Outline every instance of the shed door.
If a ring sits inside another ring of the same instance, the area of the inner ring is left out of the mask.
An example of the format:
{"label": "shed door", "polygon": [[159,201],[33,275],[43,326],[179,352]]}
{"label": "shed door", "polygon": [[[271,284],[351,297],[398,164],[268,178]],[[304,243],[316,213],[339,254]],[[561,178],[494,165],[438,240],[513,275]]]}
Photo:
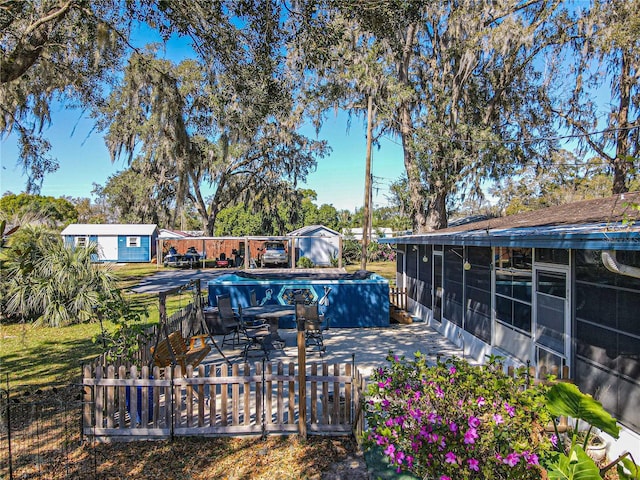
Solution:
{"label": "shed door", "polygon": [[114,261],[118,260],[118,236],[104,236],[102,237],[98,237],[99,251],[99,260]]}
{"label": "shed door", "polygon": [[570,328],[568,274],[567,269],[542,267],[534,269],[535,281],[535,356],[538,367],[545,366],[550,369],[554,366],[561,370],[564,365],[569,366],[570,358]]}

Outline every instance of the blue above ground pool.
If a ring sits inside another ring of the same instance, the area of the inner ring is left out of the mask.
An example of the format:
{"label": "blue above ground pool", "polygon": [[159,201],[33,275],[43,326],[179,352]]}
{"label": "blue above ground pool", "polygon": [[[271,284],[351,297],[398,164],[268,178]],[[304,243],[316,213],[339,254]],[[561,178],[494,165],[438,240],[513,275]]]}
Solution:
{"label": "blue above ground pool", "polygon": [[[299,273],[293,272],[284,273],[250,273],[240,272],[222,275],[208,282],[208,301],[210,306],[217,306],[216,296],[222,294],[230,294],[234,308],[239,306],[247,307],[250,303],[250,292],[255,290],[258,304],[271,304],[294,305],[296,295],[303,295],[308,302],[318,302],[320,311],[330,319],[330,328],[351,327],[380,327],[389,325],[389,281],[374,273],[363,271],[352,273]],[[279,328],[296,328],[295,317],[280,318]]]}

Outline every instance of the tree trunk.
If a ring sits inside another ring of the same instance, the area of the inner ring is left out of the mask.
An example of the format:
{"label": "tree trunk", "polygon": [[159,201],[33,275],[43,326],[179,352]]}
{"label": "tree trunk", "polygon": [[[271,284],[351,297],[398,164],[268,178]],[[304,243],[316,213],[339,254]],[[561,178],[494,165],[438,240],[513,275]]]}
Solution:
{"label": "tree trunk", "polygon": [[431,199],[427,219],[427,225],[430,230],[437,230],[447,227],[447,218],[446,207],[447,189],[441,185],[436,185],[434,194]]}
{"label": "tree trunk", "polygon": [[[428,231],[427,224],[424,190],[422,186],[420,169],[416,163],[415,155],[412,148],[411,143],[413,128],[413,123],[411,117],[411,108],[408,101],[404,101],[399,107],[400,131],[402,142],[404,158],[404,164],[408,179],[409,197],[411,212],[413,229],[413,233],[421,233]],[[402,59],[398,67],[398,79],[401,84],[409,85],[409,66],[411,57],[413,54],[413,45],[417,28],[417,24],[410,24],[408,28],[402,53]]]}
{"label": "tree trunk", "polygon": [[630,145],[629,138],[630,132],[628,119],[630,103],[632,81],[630,69],[630,63],[627,51],[623,51],[621,61],[620,83],[619,87],[620,93],[620,99],[619,106],[616,113],[618,127],[616,145],[616,156],[612,163],[614,171],[614,175],[612,189],[612,194],[618,194],[628,192],[627,178],[630,166],[628,159],[630,151]]}

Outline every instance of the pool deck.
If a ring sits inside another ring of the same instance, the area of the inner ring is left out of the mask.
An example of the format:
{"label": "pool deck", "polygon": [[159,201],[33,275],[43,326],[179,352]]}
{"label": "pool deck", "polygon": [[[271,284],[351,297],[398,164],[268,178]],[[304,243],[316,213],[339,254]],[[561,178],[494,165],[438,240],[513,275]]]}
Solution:
{"label": "pool deck", "polygon": [[[306,363],[320,362],[335,363],[350,363],[355,360],[355,364],[365,378],[369,377],[374,368],[386,365],[386,357],[391,350],[396,355],[412,359],[414,352],[419,351],[426,355],[429,363],[435,363],[437,357],[462,356],[462,349],[454,344],[423,322],[417,322],[407,325],[393,324],[387,327],[357,328],[333,328],[323,332],[326,353],[321,354],[315,346],[306,347]],[[285,348],[271,351],[269,357],[272,362],[297,362],[297,331],[293,329],[279,329],[280,336],[285,340]],[[242,347],[233,348],[226,346],[221,350],[231,363],[240,363],[244,361]],[[213,347],[212,352],[203,362],[216,364],[225,361]],[[250,357],[249,362],[260,361],[260,355],[256,352]],[[222,336],[214,336],[218,345],[222,346]]]}
{"label": "pool deck", "polygon": [[[393,324],[383,327],[357,328],[331,328],[323,333],[326,352],[321,355],[316,347],[308,347],[306,351],[307,362],[350,363],[355,359],[355,363],[364,376],[368,377],[373,369],[386,364],[386,357],[390,351],[397,355],[411,359],[415,351],[421,351],[431,363],[435,363],[437,356],[463,356],[462,348],[451,342],[424,322],[415,322],[409,325]],[[292,273],[321,275],[347,273],[344,268],[304,269],[258,269],[242,270],[230,268],[208,269],[183,269],[163,268],[134,287],[132,291],[139,293],[159,293],[174,289],[195,279],[199,279],[204,283],[221,275],[245,271],[253,273]],[[297,332],[293,329],[280,329],[279,334],[285,341],[285,348],[271,351],[269,357],[270,361],[297,362]],[[232,363],[243,363],[242,347],[232,349],[226,345],[222,350],[225,357]],[[203,363],[220,363],[225,361],[214,347]],[[220,348],[222,344],[222,336],[216,335],[215,339]],[[259,361],[259,356],[253,355],[249,361]]]}

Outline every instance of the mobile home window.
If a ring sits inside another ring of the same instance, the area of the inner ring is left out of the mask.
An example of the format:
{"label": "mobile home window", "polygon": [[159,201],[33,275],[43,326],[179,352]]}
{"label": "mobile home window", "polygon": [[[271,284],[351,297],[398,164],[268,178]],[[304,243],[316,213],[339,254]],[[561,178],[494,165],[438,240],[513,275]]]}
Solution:
{"label": "mobile home window", "polygon": [[81,237],[76,237],[76,246],[79,247],[86,247],[88,243],[88,240],[86,236],[79,236]]}
{"label": "mobile home window", "polygon": [[556,264],[567,265],[569,264],[569,250],[565,249],[557,249],[539,248],[535,248],[535,258],[536,262],[540,262]]}
{"label": "mobile home window", "polygon": [[495,259],[495,280],[496,284],[495,291],[496,319],[500,322],[520,330],[527,335],[531,335],[531,323],[532,313],[531,309],[532,295],[532,250],[527,248],[513,248],[497,247]]}
{"label": "mobile home window", "polygon": [[140,245],[140,237],[136,237],[138,236],[134,237],[127,237],[127,247],[133,247],[131,248],[139,247]]}

